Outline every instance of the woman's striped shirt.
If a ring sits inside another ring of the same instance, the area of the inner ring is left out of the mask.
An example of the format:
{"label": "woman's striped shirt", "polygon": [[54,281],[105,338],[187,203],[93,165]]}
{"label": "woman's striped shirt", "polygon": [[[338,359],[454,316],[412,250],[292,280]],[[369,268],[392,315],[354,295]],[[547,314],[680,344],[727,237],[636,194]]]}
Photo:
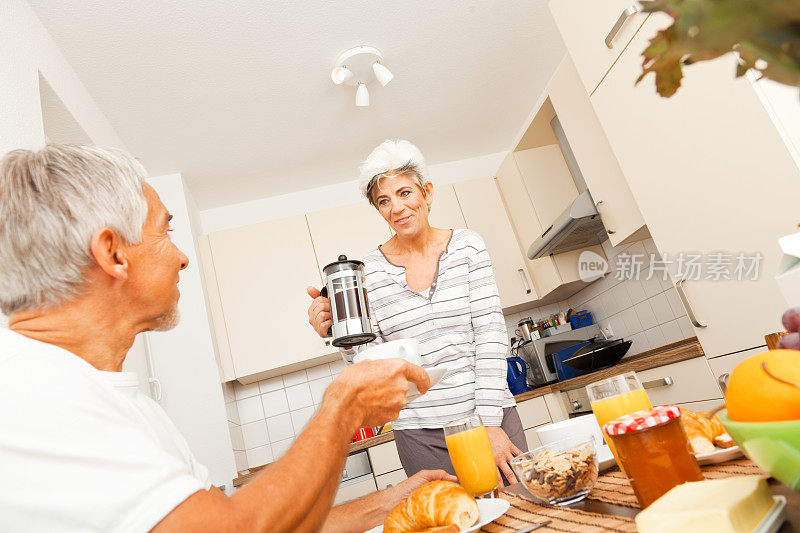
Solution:
{"label": "woman's striped shirt", "polygon": [[446,367],[449,374],[426,394],[410,402],[392,425],[394,429],[440,428],[446,423],[477,412],[486,425],[500,426],[504,408],[516,405],[506,382],[507,333],[490,259],[482,238],[473,230],[455,229],[439,259],[437,271],[429,291],[415,292],[406,283],[405,268],[391,263],[378,248],[365,257],[365,278],[373,330],[379,336],[373,343],[341,351],[349,360],[359,351],[380,342],[412,337],[419,340],[422,360],[424,368]]}

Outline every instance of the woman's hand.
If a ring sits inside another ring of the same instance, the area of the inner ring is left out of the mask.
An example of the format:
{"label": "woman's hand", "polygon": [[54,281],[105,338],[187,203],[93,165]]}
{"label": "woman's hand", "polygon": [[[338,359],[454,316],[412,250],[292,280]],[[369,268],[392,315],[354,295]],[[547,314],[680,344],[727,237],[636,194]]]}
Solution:
{"label": "woman's hand", "polygon": [[486,428],[493,452],[495,463],[498,468],[498,479],[500,488],[504,486],[500,473],[501,471],[509,483],[516,483],[517,479],[509,463],[516,456],[522,453],[510,440],[506,433],[499,427],[487,426]]}
{"label": "woman's hand", "polygon": [[329,330],[332,325],[332,317],[331,313],[330,300],[322,296],[319,290],[314,287],[308,286],[307,293],[313,300],[308,310],[309,319],[309,323],[322,338],[329,337]]}

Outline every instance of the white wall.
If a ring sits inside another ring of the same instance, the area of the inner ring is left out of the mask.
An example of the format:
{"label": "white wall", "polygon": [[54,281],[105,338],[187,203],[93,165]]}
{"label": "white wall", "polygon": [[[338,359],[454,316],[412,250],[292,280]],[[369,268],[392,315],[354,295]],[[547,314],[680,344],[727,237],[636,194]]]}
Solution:
{"label": "white wall", "polygon": [[[21,0],[0,0],[0,155],[17,148],[37,149],[44,145],[45,139],[40,99],[39,82],[40,73],[48,82],[75,120],[96,144],[125,148],[110,124],[95,103],[28,4]],[[0,327],[7,327],[7,318],[0,314]]]}
{"label": "white wall", "polygon": [[[200,215],[204,234],[223,230],[330,208],[362,202],[366,202],[358,187],[358,180],[322,187],[205,210]],[[494,176],[506,153],[499,152],[491,154],[429,166],[428,171],[434,186],[465,180]]]}
{"label": "white wall", "polygon": [[181,176],[176,174],[148,179],[172,215],[173,241],[189,258],[189,267],[180,273],[181,297],[179,303],[181,318],[179,325],[171,331],[149,333],[154,365],[154,373],[162,383],[163,398],[160,403],[183,435],[200,463],[208,466],[214,485],[228,484],[236,475],[232,444],[216,360],[195,237],[192,232],[193,204],[187,197]]}

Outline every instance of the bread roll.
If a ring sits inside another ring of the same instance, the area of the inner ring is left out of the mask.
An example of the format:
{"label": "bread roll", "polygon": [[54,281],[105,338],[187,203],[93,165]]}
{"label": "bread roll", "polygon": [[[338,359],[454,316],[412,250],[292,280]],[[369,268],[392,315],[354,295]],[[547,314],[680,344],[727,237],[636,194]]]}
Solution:
{"label": "bread roll", "polygon": [[710,419],[705,418],[706,412],[695,412],[691,410],[682,408],[681,411],[681,420],[684,426],[692,451],[696,454],[702,454],[713,453],[715,450],[714,439],[724,433],[724,429],[719,418],[715,415]]}
{"label": "bread roll", "polygon": [[[425,484],[413,491],[407,499],[396,506],[389,514],[384,522],[384,533],[399,533],[429,531],[435,531],[439,533],[450,531],[456,532],[468,528],[476,523],[479,513],[476,501],[465,489],[456,483],[442,480],[437,480]],[[457,529],[433,529],[452,525]]]}

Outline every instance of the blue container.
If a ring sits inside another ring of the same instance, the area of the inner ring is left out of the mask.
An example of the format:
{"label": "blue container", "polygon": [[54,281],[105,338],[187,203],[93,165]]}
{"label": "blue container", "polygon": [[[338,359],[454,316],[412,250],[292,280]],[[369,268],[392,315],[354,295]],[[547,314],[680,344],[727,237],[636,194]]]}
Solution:
{"label": "blue container", "polygon": [[564,361],[572,357],[577,351],[591,342],[592,341],[582,341],[584,342],[579,342],[574,345],[555,352],[552,355],[553,360],[556,370],[557,376],[559,381],[562,381],[586,374],[587,372],[575,369],[563,364]]}
{"label": "blue container", "polygon": [[571,325],[573,330],[576,329],[588,326],[593,324],[591,313],[588,311],[581,311],[569,317],[568,320]]}
{"label": "blue container", "polygon": [[526,363],[519,357],[516,356],[507,358],[507,363],[508,367],[507,372],[507,380],[510,390],[513,395],[521,394],[530,390],[526,383]]}

